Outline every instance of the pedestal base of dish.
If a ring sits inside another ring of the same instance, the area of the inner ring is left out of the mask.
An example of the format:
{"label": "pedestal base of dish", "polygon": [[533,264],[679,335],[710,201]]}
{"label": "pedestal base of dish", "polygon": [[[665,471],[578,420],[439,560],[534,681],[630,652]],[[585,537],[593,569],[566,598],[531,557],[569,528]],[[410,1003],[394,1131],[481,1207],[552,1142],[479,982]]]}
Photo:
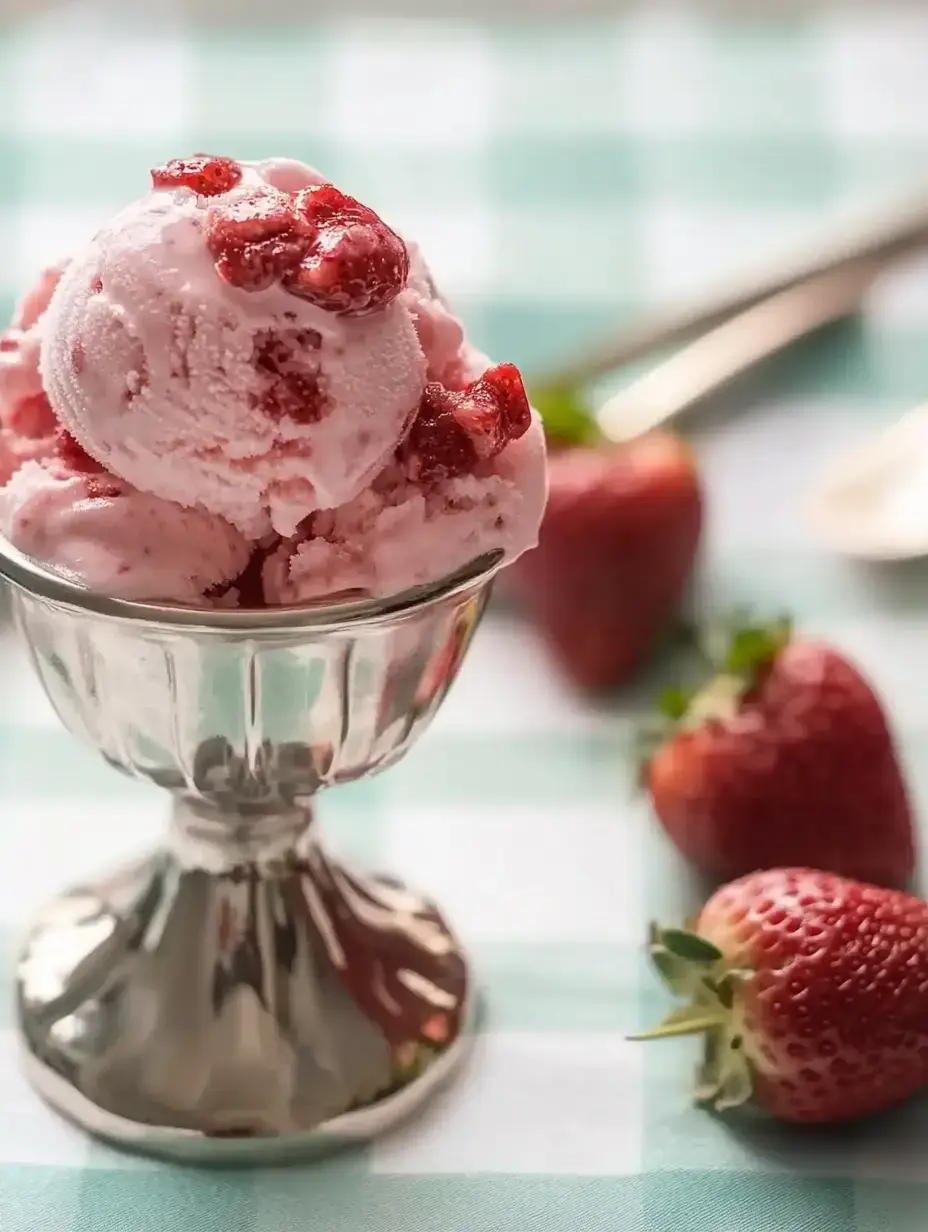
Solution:
{"label": "pedestal base of dish", "polygon": [[228,822],[177,804],[169,847],[99,884],[77,887],[48,906],[28,937],[18,968],[18,1010],[28,1076],[50,1105],[91,1132],[129,1149],[190,1162],[280,1162],[305,1159],[381,1133],[419,1106],[456,1068],[470,1045],[473,1000],[467,964],[457,942],[435,905],[389,878],[354,875],[324,854],[305,811],[242,820],[238,833]]}

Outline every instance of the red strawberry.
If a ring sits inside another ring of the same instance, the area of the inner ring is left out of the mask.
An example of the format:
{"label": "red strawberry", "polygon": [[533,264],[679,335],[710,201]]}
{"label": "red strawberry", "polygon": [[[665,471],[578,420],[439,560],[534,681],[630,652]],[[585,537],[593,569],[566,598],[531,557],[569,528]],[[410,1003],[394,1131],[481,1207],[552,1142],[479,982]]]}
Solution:
{"label": "red strawberry", "polygon": [[928,1083],[928,904],[907,894],[808,869],[788,868],[754,874],[721,888],[699,913],[692,932],[652,927],[650,954],[663,980],[685,1003],[642,1039],[703,1034],[706,1049],[697,1080],[696,1099],[721,1111],[753,1100],[777,1118],[799,1122],[838,1122],[890,1108]]}
{"label": "red strawberry", "polygon": [[[555,439],[550,433],[549,498],[537,548],[524,556],[509,571],[508,587],[536,622],[557,662],[576,685],[593,692],[619,685],[649,653],[674,616],[691,572],[699,542],[702,519],[702,497],[693,455],[677,437],[657,432],[622,445],[590,443],[564,447],[565,433]],[[591,435],[579,422],[570,424],[570,439]]]}
{"label": "red strawberry", "polygon": [[881,704],[859,672],[836,650],[825,644],[791,637],[787,625],[744,629],[733,638],[723,671],[693,696],[676,694],[664,699],[667,710],[678,719],[671,735],[646,764],[644,776],[657,815],[679,850],[707,875],[722,880],[778,865],[803,864],[881,884],[904,886],[915,868],[915,843],[907,791]]}
{"label": "red strawberry", "polygon": [[186,158],[176,158],[150,171],[154,189],[187,187],[204,196],[215,196],[230,190],[239,184],[242,178],[242,166],[231,158],[204,154],[196,154]]}

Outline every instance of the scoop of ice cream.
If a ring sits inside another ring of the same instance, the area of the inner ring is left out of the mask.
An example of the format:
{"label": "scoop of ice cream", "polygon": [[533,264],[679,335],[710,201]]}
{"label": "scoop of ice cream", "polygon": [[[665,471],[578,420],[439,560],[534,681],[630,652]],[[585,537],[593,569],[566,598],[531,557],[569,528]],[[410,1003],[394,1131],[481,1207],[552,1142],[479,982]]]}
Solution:
{"label": "scoop of ice cream", "polygon": [[300,535],[283,543],[264,566],[264,593],[268,604],[295,604],[355,590],[379,598],[438,580],[487,552],[500,550],[508,562],[535,545],[546,497],[544,437],[539,418],[530,410],[517,371],[503,364],[482,375],[466,390],[455,393],[430,384],[418,417],[396,460],[362,494],[344,507],[312,515]]}
{"label": "scoop of ice cream", "polygon": [[0,491],[0,530],[19,550],[64,572],[91,589],[126,599],[200,604],[210,601],[210,592],[234,579],[244,568],[250,555],[250,543],[229,523],[202,510],[189,509],[145,493],[107,473],[75,449],[61,451],[43,462],[26,461]]}
{"label": "scoop of ice cream", "polygon": [[17,304],[10,327],[0,335],[0,484],[6,483],[24,461],[44,459],[54,452],[57,422],[43,389],[39,369],[41,327],[45,312],[63,268],[63,264],[44,270],[36,283]]}
{"label": "scoop of ice cream", "polygon": [[41,272],[34,285],[27,290],[18,301],[14,311],[12,322],[12,327],[26,331],[31,330],[40,320],[47,309],[54,291],[67,264],[67,260],[62,260],[46,268]]}
{"label": "scoop of ice cream", "polygon": [[[201,154],[154,169],[151,192],[119,213],[66,268],[47,271],[0,342],[0,482],[0,528],[22,549],[70,573],[94,589],[133,598],[229,606],[301,602],[352,590],[383,596],[435,580],[493,549],[512,560],[535,543],[546,494],[543,435],[515,368],[491,363],[473,347],[437,289],[418,247],[407,244],[374,213],[301,163],[279,158],[251,164]],[[56,445],[58,420],[67,430]]]}
{"label": "scoop of ice cream", "polygon": [[17,305],[10,327],[0,335],[0,425],[20,436],[36,439],[53,435],[57,427],[54,415],[43,388],[39,367],[41,332],[45,313],[64,266],[60,264],[43,271],[36,283]]}
{"label": "scoop of ice cream", "polygon": [[5,484],[19,468],[26,461],[43,461],[54,453],[55,439],[54,435],[34,436],[22,435],[11,429],[0,429],[0,485]]}
{"label": "scoop of ice cream", "polygon": [[118,214],[68,266],[52,298],[43,326],[41,369],[45,388],[56,415],[93,458],[144,492],[222,516],[255,538],[271,527],[288,535],[308,513],[350,502],[385,465],[414,414],[426,382],[426,362],[411,306],[401,296],[409,272],[406,246],[375,214],[329,185],[314,170],[284,159],[248,164],[203,157],[170,163],[153,173],[154,190]]}
{"label": "scoop of ice cream", "polygon": [[27,330],[12,327],[0,334],[0,417],[6,425],[16,413],[20,402],[44,396],[39,367],[40,339],[37,325]]}
{"label": "scoop of ice cream", "polygon": [[406,287],[399,298],[411,314],[426,361],[428,380],[454,385],[454,379],[449,377],[459,364],[461,351],[465,344],[465,333],[462,325],[450,310],[437,288],[421,251],[417,244],[406,242],[409,251],[410,269]]}

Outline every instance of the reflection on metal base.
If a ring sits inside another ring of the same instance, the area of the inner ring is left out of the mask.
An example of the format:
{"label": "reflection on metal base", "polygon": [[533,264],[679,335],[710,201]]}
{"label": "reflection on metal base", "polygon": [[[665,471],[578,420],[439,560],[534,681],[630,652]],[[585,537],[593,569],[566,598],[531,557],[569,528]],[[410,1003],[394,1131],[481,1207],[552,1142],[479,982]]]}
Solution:
{"label": "reflection on metal base", "polygon": [[[261,1138],[215,1137],[197,1131],[175,1127],[138,1124],[102,1109],[28,1051],[22,1061],[25,1074],[37,1092],[60,1114],[92,1133],[118,1147],[175,1162],[216,1166],[241,1164],[266,1165],[308,1162],[380,1135],[410,1116],[450,1079],[467,1058],[474,1038],[472,1030],[467,1030],[419,1073],[388,1095],[363,1107],[330,1120],[313,1130]],[[469,1026],[473,1027],[474,1014],[469,1015]]]}
{"label": "reflection on metal base", "polygon": [[[354,876],[326,857],[313,839],[305,813],[277,820],[283,841],[270,861],[236,860],[211,869],[203,841],[204,818],[176,817],[173,848],[119,873],[104,885],[77,888],[49,905],[30,935],[18,968],[18,1006],[28,1074],[39,1092],[57,1109],[92,1132],[129,1149],[192,1162],[279,1162],[302,1159],[381,1133],[419,1106],[463,1059],[472,1036],[470,982],[460,947],[433,905],[391,880]],[[263,834],[262,853],[274,847]]]}

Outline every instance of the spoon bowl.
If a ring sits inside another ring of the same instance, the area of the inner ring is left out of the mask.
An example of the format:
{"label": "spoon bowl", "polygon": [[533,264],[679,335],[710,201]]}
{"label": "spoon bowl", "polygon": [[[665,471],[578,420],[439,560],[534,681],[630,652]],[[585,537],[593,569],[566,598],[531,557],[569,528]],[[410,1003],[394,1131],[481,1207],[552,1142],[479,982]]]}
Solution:
{"label": "spoon bowl", "polygon": [[828,469],[813,489],[805,504],[806,525],[820,544],[840,554],[864,560],[887,561],[910,559],[928,555],[928,404],[912,409],[887,429],[852,448]]}

